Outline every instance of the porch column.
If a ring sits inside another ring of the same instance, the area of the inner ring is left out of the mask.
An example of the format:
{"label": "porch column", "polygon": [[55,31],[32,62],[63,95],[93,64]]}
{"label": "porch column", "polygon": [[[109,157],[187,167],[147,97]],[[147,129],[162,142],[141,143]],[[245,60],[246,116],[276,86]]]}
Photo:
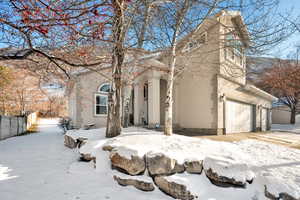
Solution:
{"label": "porch column", "polygon": [[154,128],[155,126],[160,124],[160,76],[159,72],[155,71],[152,71],[151,75],[149,76],[148,85],[148,124],[150,128]]}
{"label": "porch column", "polygon": [[143,88],[140,84],[140,82],[139,84],[138,82],[134,84],[134,125],[141,125],[141,118],[140,113],[142,108],[142,104],[141,100],[143,97]]}

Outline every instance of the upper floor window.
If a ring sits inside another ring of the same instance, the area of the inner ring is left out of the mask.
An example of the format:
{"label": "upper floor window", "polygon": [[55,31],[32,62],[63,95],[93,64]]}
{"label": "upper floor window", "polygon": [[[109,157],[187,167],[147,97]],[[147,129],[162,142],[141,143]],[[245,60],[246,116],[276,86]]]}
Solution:
{"label": "upper floor window", "polygon": [[110,90],[110,84],[108,83],[103,83],[98,89],[97,93],[95,95],[95,115],[97,116],[106,115],[108,111],[108,93]]}
{"label": "upper floor window", "polygon": [[230,60],[242,66],[243,64],[244,52],[243,48],[243,44],[235,34],[231,33],[230,33],[226,35],[225,42],[225,58]]}
{"label": "upper floor window", "polygon": [[207,39],[207,32],[203,33],[202,33],[199,38],[195,39],[197,38],[192,38],[183,49],[183,52],[186,52],[191,50],[197,48],[206,43]]}

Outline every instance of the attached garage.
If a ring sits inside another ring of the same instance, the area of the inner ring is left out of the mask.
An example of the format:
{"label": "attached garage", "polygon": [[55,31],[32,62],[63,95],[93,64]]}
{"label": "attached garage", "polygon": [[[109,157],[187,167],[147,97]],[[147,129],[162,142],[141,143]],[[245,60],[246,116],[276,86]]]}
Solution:
{"label": "attached garage", "polygon": [[254,130],[254,115],[255,109],[254,105],[231,100],[227,100],[226,103],[226,133],[235,133],[246,132],[250,132]]}

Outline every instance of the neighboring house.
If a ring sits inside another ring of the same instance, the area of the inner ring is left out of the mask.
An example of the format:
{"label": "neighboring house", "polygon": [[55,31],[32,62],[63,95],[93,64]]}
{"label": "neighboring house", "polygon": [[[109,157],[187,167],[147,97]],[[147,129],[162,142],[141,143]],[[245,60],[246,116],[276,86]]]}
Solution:
{"label": "neighboring house", "polygon": [[[194,135],[201,134],[209,134],[213,135],[242,132],[265,131],[270,128],[270,112],[272,103],[276,98],[252,85],[247,85],[245,73],[246,68],[244,51],[249,42],[249,36],[239,12],[224,11],[206,20],[197,28],[193,34],[182,39],[178,45],[177,52],[178,56],[176,70],[177,77],[175,81],[174,89],[173,126]],[[133,94],[131,112],[133,125],[146,125],[150,127],[164,126],[165,113],[164,102],[166,97],[167,75],[162,69],[167,69],[168,55],[164,54],[148,61],[150,67],[135,80]],[[68,87],[69,97],[69,113],[75,126],[80,127],[90,123],[95,123],[98,128],[106,126],[107,102],[107,92],[109,88],[109,84],[95,72],[86,70],[76,74],[75,81]]]}
{"label": "neighboring house", "polygon": [[[291,109],[287,106],[282,103],[273,103],[272,110],[272,123],[275,124],[290,124],[291,118]],[[300,105],[297,105],[298,114],[296,116],[296,123],[300,123],[300,116],[299,112],[300,108]]]}
{"label": "neighboring house", "polygon": [[275,124],[290,124],[291,115],[291,111],[290,108],[284,105],[279,105],[281,106],[273,106],[272,111],[272,123]]}

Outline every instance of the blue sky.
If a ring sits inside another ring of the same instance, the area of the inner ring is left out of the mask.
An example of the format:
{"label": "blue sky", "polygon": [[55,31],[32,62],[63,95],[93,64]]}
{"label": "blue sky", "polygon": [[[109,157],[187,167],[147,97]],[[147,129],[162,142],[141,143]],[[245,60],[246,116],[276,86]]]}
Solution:
{"label": "blue sky", "polygon": [[[279,46],[272,52],[270,53],[274,54],[271,56],[285,57],[289,55],[291,53],[296,52],[296,45],[300,45],[300,33],[296,33],[288,39]],[[299,17],[300,13],[300,0],[280,0],[280,4],[279,8],[281,12],[290,12],[292,8],[292,13],[291,13],[294,17],[298,15]]]}

